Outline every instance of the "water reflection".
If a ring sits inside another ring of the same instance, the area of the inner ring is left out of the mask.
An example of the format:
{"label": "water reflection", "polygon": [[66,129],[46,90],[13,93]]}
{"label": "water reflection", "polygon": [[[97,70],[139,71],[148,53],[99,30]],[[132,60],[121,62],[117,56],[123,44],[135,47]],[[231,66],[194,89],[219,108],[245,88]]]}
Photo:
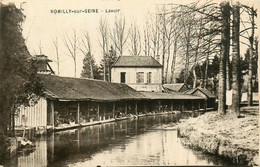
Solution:
{"label": "water reflection", "polygon": [[104,124],[72,130],[58,132],[44,138],[41,138],[36,141],[36,151],[29,153],[23,153],[17,157],[14,161],[6,163],[6,166],[61,166],[95,166],[99,165],[103,166],[108,165],[227,165],[231,163],[217,157],[208,155],[201,152],[186,148],[181,144],[176,131],[166,127],[172,126],[176,122],[178,118],[172,114],[167,116],[158,116],[141,118],[137,120],[130,120]]}

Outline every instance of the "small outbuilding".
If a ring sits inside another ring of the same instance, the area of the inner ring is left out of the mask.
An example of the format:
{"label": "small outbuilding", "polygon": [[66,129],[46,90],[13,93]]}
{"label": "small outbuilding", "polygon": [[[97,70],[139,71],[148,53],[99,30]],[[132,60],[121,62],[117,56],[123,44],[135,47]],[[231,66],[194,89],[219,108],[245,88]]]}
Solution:
{"label": "small outbuilding", "polygon": [[203,97],[206,99],[207,103],[206,102],[207,106],[205,107],[210,108],[215,108],[216,106],[216,96],[208,90],[203,88],[198,87],[190,90],[186,90],[188,91],[183,92],[183,94],[187,94],[192,95]]}
{"label": "small outbuilding", "polygon": [[184,92],[188,90],[189,90],[189,88],[187,84],[183,83],[173,83],[171,84],[164,84],[163,86],[166,91],[171,92]]}

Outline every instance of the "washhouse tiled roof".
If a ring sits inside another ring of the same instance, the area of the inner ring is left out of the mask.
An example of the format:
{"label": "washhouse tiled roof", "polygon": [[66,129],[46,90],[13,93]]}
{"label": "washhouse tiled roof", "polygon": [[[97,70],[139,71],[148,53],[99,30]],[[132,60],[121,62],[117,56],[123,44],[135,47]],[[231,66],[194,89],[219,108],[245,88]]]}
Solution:
{"label": "washhouse tiled roof", "polygon": [[52,99],[76,101],[92,100],[93,101],[107,101],[130,100],[137,100],[146,99],[146,97],[132,88],[124,84],[113,83],[99,80],[89,79],[76,78],[66,77],[62,77],[54,75],[43,74],[39,74],[40,78],[45,90],[45,97]]}
{"label": "washhouse tiled roof", "polygon": [[166,100],[192,100],[201,99],[205,99],[205,98],[197,96],[185,94],[180,93],[176,92],[169,93],[157,92],[140,92],[148,98],[151,99],[158,100],[162,99],[161,100],[165,99]]}
{"label": "washhouse tiled roof", "polygon": [[153,57],[149,56],[120,56],[117,60],[113,65],[113,67],[162,67],[162,65],[156,60]]}

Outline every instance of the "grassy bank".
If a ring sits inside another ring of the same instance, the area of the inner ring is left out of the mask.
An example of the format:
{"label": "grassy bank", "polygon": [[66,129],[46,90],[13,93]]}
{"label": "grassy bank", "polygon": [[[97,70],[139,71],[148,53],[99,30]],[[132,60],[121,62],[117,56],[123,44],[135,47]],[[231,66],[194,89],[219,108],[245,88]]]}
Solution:
{"label": "grassy bank", "polygon": [[215,112],[206,113],[196,118],[190,118],[186,120],[182,120],[178,127],[179,132],[180,136],[184,138],[182,141],[186,144],[192,147],[201,149],[206,152],[216,154],[232,159],[234,163],[241,164],[255,165],[259,165],[259,135],[258,128],[259,130],[258,119],[258,106],[256,107],[246,107],[241,109],[242,118],[237,118],[233,113],[228,113],[225,115],[219,115]]}

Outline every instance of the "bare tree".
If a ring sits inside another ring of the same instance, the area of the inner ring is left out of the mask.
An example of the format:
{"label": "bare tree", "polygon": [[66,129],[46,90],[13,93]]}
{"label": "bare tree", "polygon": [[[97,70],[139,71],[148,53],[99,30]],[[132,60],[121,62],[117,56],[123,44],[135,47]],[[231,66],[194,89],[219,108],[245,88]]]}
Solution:
{"label": "bare tree", "polygon": [[[173,38],[177,36],[174,36],[176,32],[176,16],[172,14],[172,15],[166,16],[169,16],[165,18],[168,20],[165,20],[165,24],[162,24],[164,33],[165,33],[166,41],[165,41],[167,46],[166,47],[167,56],[166,60],[165,77],[165,82],[168,82],[168,75],[170,63],[171,49],[173,41],[174,42]],[[164,7],[165,12],[167,12],[165,8]]]}
{"label": "bare tree", "polygon": [[175,83],[176,82],[175,79],[176,81],[175,75],[176,61],[177,52],[178,48],[178,42],[177,38],[178,40],[177,36],[174,41],[174,47],[173,45],[174,48],[172,57],[171,72],[171,77],[170,81],[171,83]]}
{"label": "bare tree", "polygon": [[196,40],[197,40],[194,48],[193,48],[195,52],[194,55],[194,62],[192,67],[193,77],[194,77],[193,82],[193,88],[196,88],[197,80],[196,68],[198,64],[199,53],[202,37],[202,29],[204,25],[203,24],[202,19],[198,19],[200,20],[197,20],[196,30],[197,29],[195,32]]}
{"label": "bare tree", "polygon": [[91,43],[90,38],[88,32],[85,32],[83,35],[83,36],[81,41],[83,46],[84,47],[80,48],[80,50],[85,57],[85,59],[84,57],[85,61],[87,61],[89,66],[90,72],[90,78],[92,78],[93,80],[94,76],[94,61],[91,49]]}
{"label": "bare tree", "polygon": [[252,75],[253,77],[252,69],[252,65],[254,46],[254,37],[255,33],[254,35],[255,27],[255,19],[254,19],[256,15],[256,10],[252,7],[250,8],[248,13],[250,14],[251,18],[251,23],[252,29],[251,36],[249,38],[250,46],[249,59],[249,63],[248,76],[249,74],[248,83],[248,106],[252,106],[253,102],[252,93]]}
{"label": "bare tree", "polygon": [[219,77],[219,92],[218,113],[221,114],[226,114],[226,59],[229,53],[228,52],[228,46],[230,39],[230,35],[229,37],[230,31],[230,26],[229,22],[230,18],[230,7],[229,2],[223,2],[220,4],[221,12],[222,23],[221,38],[221,51],[220,58]]}
{"label": "bare tree", "polygon": [[150,37],[151,43],[150,47],[152,51],[152,56],[155,57],[157,55],[159,55],[159,52],[161,44],[160,37],[161,37],[160,26],[158,23],[160,22],[160,17],[157,15],[155,15],[155,21],[152,15],[150,15],[150,23],[151,21],[150,30],[151,30],[150,33]]}
{"label": "bare tree", "polygon": [[162,45],[161,49],[162,57],[161,63],[162,61],[162,83],[165,83],[166,82],[165,65],[165,57],[167,50],[167,41],[166,36],[167,32],[167,28],[166,11],[165,6],[164,4],[162,11],[163,12],[159,14],[160,18],[160,28],[159,26],[160,30],[161,34],[162,34],[160,40]]}
{"label": "bare tree", "polygon": [[98,27],[100,35],[99,43],[102,49],[103,57],[104,60],[103,79],[105,81],[107,80],[106,73],[107,69],[106,68],[107,64],[106,59],[106,55],[108,52],[109,39],[108,24],[106,20],[107,19],[101,18],[100,17],[99,24],[99,29]]}
{"label": "bare tree", "polygon": [[43,47],[40,39],[39,43],[38,48],[39,46],[39,54],[42,55],[43,53],[42,51]]}
{"label": "bare tree", "polygon": [[194,19],[192,15],[188,15],[191,17],[184,17],[186,18],[182,20],[181,24],[183,32],[182,35],[183,35],[182,38],[181,42],[183,47],[185,48],[185,56],[184,79],[184,83],[187,83],[188,75],[189,77],[190,61],[190,54],[192,39],[192,32],[194,23]]}
{"label": "bare tree", "polygon": [[74,64],[74,77],[76,77],[76,73],[77,63],[76,64],[77,57],[77,53],[79,45],[79,41],[75,28],[73,31],[72,37],[69,37],[67,33],[64,34],[64,40],[63,38],[64,44],[65,46],[68,52],[69,53],[65,53],[68,55],[73,58]]}
{"label": "bare tree", "polygon": [[240,107],[240,65],[240,49],[239,45],[240,23],[240,5],[238,1],[232,8],[233,16],[232,36],[232,47],[233,45],[232,54],[232,77],[233,75],[232,86],[233,91],[232,94],[232,111],[238,115],[239,115]]}
{"label": "bare tree", "polygon": [[147,20],[146,23],[143,29],[144,29],[144,33],[143,31],[144,37],[144,42],[143,47],[144,45],[144,49],[143,52],[144,50],[144,55],[149,56],[150,56],[150,51],[151,47],[150,44],[151,46],[150,41],[151,35],[149,23]]}
{"label": "bare tree", "polygon": [[55,48],[56,54],[56,58],[57,68],[58,76],[60,73],[60,66],[59,53],[58,40],[57,36],[54,40],[53,38],[53,43]]}
{"label": "bare tree", "polygon": [[[171,66],[171,76],[170,81],[171,83],[175,83],[176,81],[175,75],[176,63],[177,52],[180,48],[180,45],[178,45],[179,39],[181,33],[180,20],[178,19],[182,19],[179,16],[179,12],[173,11],[171,15],[170,16],[170,23],[173,29],[172,30],[172,35],[171,40],[173,44],[173,50]],[[172,8],[171,10],[173,10]],[[169,54],[170,56],[170,53]]]}
{"label": "bare tree", "polygon": [[130,48],[129,50],[131,54],[135,56],[139,56],[141,52],[141,37],[140,32],[138,28],[134,22],[131,26],[129,33],[130,43]]}
{"label": "bare tree", "polygon": [[[213,49],[220,43],[220,39],[214,39],[220,33],[220,18],[221,18],[218,5],[216,3],[208,2],[201,4],[199,2],[195,2],[187,5],[178,5],[173,9],[172,13],[177,13],[179,20],[179,24],[178,26],[180,30],[180,39],[178,40],[180,44],[181,52],[184,56],[182,57],[185,62],[184,75],[184,82],[186,82],[190,74],[190,68],[193,72],[193,82],[194,88],[196,85],[197,75],[195,70],[198,63],[202,63],[202,61],[208,61],[208,57],[214,52]],[[213,39],[215,40],[209,40],[208,41],[209,37]]]}
{"label": "bare tree", "polygon": [[115,17],[114,27],[113,25],[112,31],[110,35],[110,38],[112,42],[116,49],[119,56],[122,56],[123,52],[125,48],[125,45],[129,36],[129,32],[126,28],[126,26],[125,17],[121,15],[118,17],[119,16]]}
{"label": "bare tree", "polygon": [[[242,19],[244,17],[241,17],[241,26],[242,25],[244,29],[240,31],[240,37],[247,39],[249,42],[249,44],[246,43],[242,41],[239,42],[249,47],[249,54],[248,71],[248,90],[247,94],[248,106],[251,106],[253,101],[252,96],[252,82],[253,74],[252,70],[253,66],[253,58],[255,49],[254,48],[255,41],[254,39],[256,26],[255,19],[256,15],[257,17],[256,9],[253,8],[255,7],[251,7],[244,5],[240,4],[241,6],[242,12],[241,12],[242,14],[244,10],[245,11],[249,17],[249,18]],[[251,32],[251,34],[248,33],[249,29]]]}

